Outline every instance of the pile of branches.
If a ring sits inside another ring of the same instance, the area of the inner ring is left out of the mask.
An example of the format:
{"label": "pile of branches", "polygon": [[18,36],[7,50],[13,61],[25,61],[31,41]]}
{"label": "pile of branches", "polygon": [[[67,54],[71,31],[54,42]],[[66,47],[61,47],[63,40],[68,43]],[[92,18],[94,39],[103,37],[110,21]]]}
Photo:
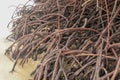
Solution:
{"label": "pile of branches", "polygon": [[[34,0],[34,5],[25,5],[22,7],[18,7],[14,13],[12,20],[8,26],[9,28],[12,23],[12,34],[6,38],[9,40],[15,40],[13,44],[7,49],[6,54],[10,54],[10,57],[15,60],[15,62],[12,70],[13,72],[19,58],[23,60],[20,63],[22,66],[27,62],[30,57],[34,60],[38,60],[40,61],[38,65],[35,70],[30,74],[33,75],[33,80],[113,80],[117,79],[116,80],[120,79],[120,0]],[[41,54],[45,55],[40,59],[39,60],[39,55],[42,55]]]}

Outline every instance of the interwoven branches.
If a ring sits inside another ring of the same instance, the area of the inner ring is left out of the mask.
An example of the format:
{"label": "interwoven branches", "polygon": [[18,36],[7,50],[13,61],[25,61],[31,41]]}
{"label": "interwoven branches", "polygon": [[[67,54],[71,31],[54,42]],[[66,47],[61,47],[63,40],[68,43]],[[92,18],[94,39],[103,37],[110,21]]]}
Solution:
{"label": "interwoven branches", "polygon": [[[36,68],[31,75],[34,75],[33,80],[106,80],[104,79],[111,80],[109,79],[114,80],[120,78],[119,76],[120,72],[120,56],[119,58],[120,50],[120,15],[120,1],[118,0],[34,0],[35,4],[31,6],[25,5],[21,8],[16,10],[13,19],[10,23],[12,23],[12,34],[6,38],[9,40],[15,40],[13,44],[9,47],[6,53],[12,53],[11,56],[15,61],[15,64],[12,70],[13,72],[16,64],[17,64],[17,60],[22,57],[21,65],[24,65],[28,58],[33,58],[33,60],[40,60],[40,62]],[[42,60],[38,59],[39,54],[43,54]]]}

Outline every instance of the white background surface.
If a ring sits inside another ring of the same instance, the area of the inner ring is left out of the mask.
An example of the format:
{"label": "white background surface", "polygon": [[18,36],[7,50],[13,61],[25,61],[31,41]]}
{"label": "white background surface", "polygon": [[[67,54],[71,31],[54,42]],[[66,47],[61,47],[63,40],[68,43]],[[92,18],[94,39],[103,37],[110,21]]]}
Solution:
{"label": "white background surface", "polygon": [[[7,24],[9,23],[10,20],[11,20],[11,17],[16,7],[15,6],[17,6],[18,4],[25,4],[28,0],[0,0],[0,39],[2,39],[5,38],[7,35],[9,35],[9,32],[10,30],[6,28]],[[14,7],[13,7],[14,6]]]}

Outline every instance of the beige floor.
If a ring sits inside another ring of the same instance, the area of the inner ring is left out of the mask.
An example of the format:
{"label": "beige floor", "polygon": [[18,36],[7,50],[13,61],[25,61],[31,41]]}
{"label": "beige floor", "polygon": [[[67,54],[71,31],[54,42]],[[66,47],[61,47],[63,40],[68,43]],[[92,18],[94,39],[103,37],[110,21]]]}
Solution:
{"label": "beige floor", "polygon": [[23,69],[21,66],[17,66],[15,69],[15,72],[14,73],[10,73],[11,70],[13,66],[13,62],[9,60],[9,58],[4,55],[5,49],[7,49],[7,48],[11,43],[4,39],[0,39],[0,80],[27,80],[31,78],[29,74],[30,74],[35,67],[35,65],[36,67],[35,62],[31,62],[31,60],[28,60],[30,61],[26,64],[25,65]]}

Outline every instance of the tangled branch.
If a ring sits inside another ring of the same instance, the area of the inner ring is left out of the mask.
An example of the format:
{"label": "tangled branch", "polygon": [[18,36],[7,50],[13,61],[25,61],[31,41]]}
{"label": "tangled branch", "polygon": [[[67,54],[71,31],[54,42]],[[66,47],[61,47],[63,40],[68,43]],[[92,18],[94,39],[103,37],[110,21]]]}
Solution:
{"label": "tangled branch", "polygon": [[[6,54],[10,54],[11,58],[15,60],[15,63],[12,70],[13,72],[19,58],[22,58],[20,65],[24,65],[29,58],[31,58],[34,60],[39,60],[40,62],[36,68],[31,75],[34,75],[33,80],[106,80],[114,80],[119,78],[120,80],[120,55],[119,57],[120,49],[120,14],[119,16],[120,10],[120,1],[118,0],[34,0],[34,5],[25,5],[21,8],[17,8],[13,16],[13,19],[8,26],[12,23],[12,34],[6,38],[9,40],[15,40],[13,44],[7,49]],[[41,54],[45,55],[40,59],[37,57]]]}

